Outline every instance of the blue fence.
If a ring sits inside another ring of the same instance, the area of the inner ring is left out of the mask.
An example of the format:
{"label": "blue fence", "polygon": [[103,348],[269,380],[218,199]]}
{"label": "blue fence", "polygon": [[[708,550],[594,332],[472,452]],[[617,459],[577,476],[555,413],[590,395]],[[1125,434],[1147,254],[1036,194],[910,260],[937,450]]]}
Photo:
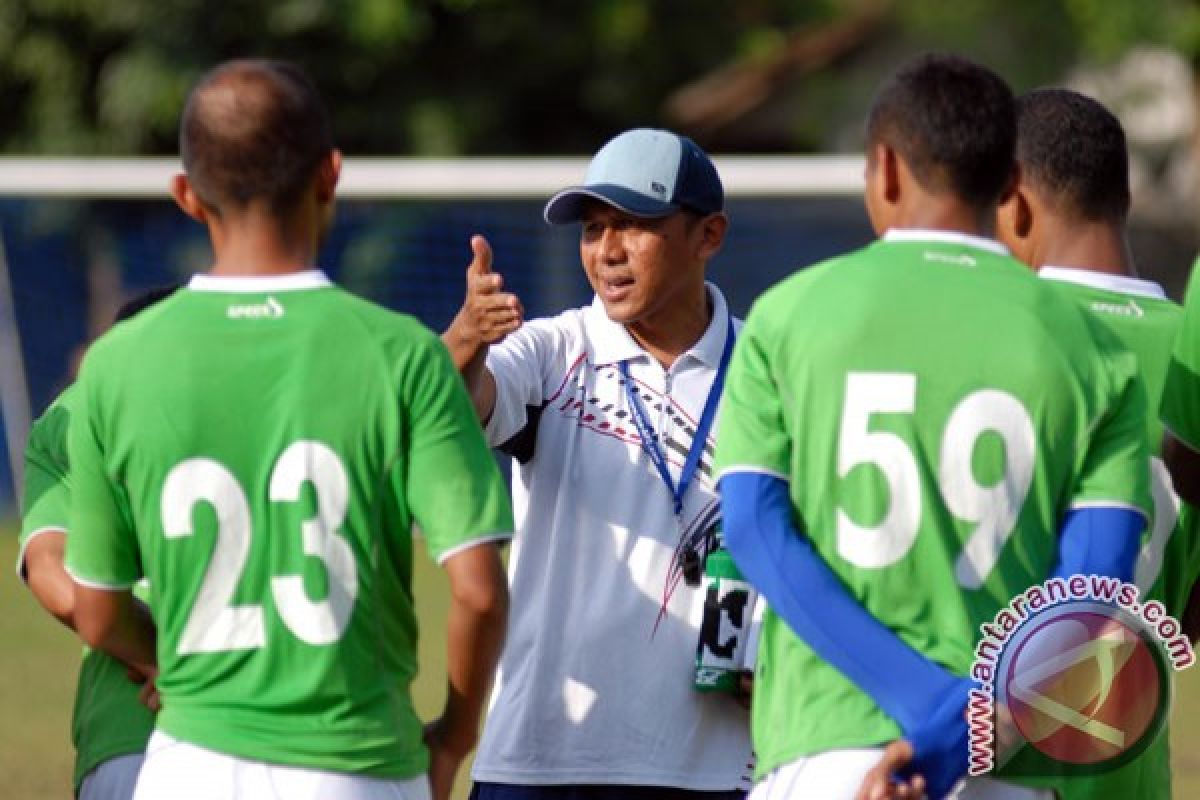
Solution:
{"label": "blue fence", "polygon": [[[204,230],[165,200],[49,200],[0,200],[0,232],[10,267],[18,326],[34,414],[39,413],[67,383],[87,337],[101,281],[116,281],[123,295],[182,280],[205,265],[210,253]],[[496,253],[495,267],[522,299],[529,316],[544,315],[587,302],[590,294],[579,264],[576,227],[552,228],[541,221],[541,202],[508,200],[483,202],[344,201],[320,257],[320,264],[343,286],[395,309],[413,314],[435,329],[443,329],[461,304],[471,234],[487,235]],[[724,289],[736,313],[744,314],[758,293],[795,269],[865,243],[872,235],[860,200],[851,198],[733,200],[728,208],[732,224],[725,246],[711,265],[710,277]],[[12,481],[6,451],[0,459],[0,509],[13,506]]]}

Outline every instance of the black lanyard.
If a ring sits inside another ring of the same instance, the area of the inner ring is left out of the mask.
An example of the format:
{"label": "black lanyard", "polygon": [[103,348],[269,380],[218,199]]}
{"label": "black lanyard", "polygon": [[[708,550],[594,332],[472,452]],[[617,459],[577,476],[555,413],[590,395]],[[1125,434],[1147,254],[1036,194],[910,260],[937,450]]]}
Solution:
{"label": "black lanyard", "polygon": [[674,513],[679,518],[682,514],[684,497],[698,467],[711,430],[732,352],[735,336],[732,319],[730,315],[722,356],[694,435],[677,484],[671,478],[667,460],[630,375],[628,360],[620,362],[619,366],[634,423],[638,431],[644,449],[654,464],[662,480],[672,495]]}

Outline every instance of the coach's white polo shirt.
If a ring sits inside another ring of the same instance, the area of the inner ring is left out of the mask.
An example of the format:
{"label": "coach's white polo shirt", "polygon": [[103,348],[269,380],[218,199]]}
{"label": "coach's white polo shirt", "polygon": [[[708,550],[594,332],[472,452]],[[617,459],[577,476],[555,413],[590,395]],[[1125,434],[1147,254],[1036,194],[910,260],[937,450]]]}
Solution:
{"label": "coach's white polo shirt", "polygon": [[[586,307],[530,322],[490,350],[487,364],[497,382],[497,402],[486,429],[490,444],[517,451],[523,463],[514,462],[513,489],[517,528],[510,560],[511,606],[508,637],[491,708],[472,772],[476,780],[520,784],[641,784],[712,790],[747,787],[751,754],[748,714],[728,695],[698,693],[691,688],[703,593],[680,580],[671,592],[667,581],[680,534],[670,492],[640,444],[618,366],[626,359],[676,482],[721,359],[730,321],[724,295],[708,284],[714,315],[702,338],[666,371],[619,325],[609,320],[598,298]],[[685,524],[717,503],[711,472],[714,425],[699,469],[684,499]],[[666,614],[654,630],[667,595]],[[536,442],[529,433],[536,420]]]}

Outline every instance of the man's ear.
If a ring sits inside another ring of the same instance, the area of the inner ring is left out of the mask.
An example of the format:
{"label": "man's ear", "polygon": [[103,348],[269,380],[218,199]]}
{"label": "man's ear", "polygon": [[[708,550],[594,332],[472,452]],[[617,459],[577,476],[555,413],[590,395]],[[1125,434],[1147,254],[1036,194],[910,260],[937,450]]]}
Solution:
{"label": "man's ear", "polygon": [[1024,189],[1019,187],[1013,191],[1011,198],[1013,218],[1012,225],[1015,235],[1023,239],[1029,237],[1032,231],[1034,222],[1034,214],[1030,198]]}
{"label": "man's ear", "polygon": [[209,210],[200,199],[185,174],[180,173],[173,176],[170,183],[170,192],[175,201],[182,211],[200,223],[208,225]]}
{"label": "man's ear", "polygon": [[316,180],[317,199],[323,206],[333,202],[343,163],[341,151],[334,149],[318,164]]}
{"label": "man's ear", "polygon": [[901,188],[899,156],[892,147],[884,143],[880,143],[875,146],[879,149],[876,155],[881,172],[879,189],[883,200],[890,205],[898,205],[901,195]]}
{"label": "man's ear", "polygon": [[698,255],[701,259],[706,261],[715,256],[722,246],[729,224],[728,216],[723,212],[718,212],[707,215],[700,223],[701,233],[701,241]]}

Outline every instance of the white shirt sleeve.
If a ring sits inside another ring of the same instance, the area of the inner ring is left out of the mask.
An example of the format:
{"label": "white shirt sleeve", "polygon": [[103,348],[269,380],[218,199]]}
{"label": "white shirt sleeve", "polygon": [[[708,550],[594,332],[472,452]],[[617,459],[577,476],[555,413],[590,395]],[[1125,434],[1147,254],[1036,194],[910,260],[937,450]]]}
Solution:
{"label": "white shirt sleeve", "polygon": [[496,447],[505,443],[524,428],[529,418],[529,407],[539,407],[545,403],[548,379],[558,371],[557,366],[565,361],[567,338],[560,318],[531,320],[498,344],[489,348],[486,365],[496,381],[496,402],[485,429],[488,446]]}

